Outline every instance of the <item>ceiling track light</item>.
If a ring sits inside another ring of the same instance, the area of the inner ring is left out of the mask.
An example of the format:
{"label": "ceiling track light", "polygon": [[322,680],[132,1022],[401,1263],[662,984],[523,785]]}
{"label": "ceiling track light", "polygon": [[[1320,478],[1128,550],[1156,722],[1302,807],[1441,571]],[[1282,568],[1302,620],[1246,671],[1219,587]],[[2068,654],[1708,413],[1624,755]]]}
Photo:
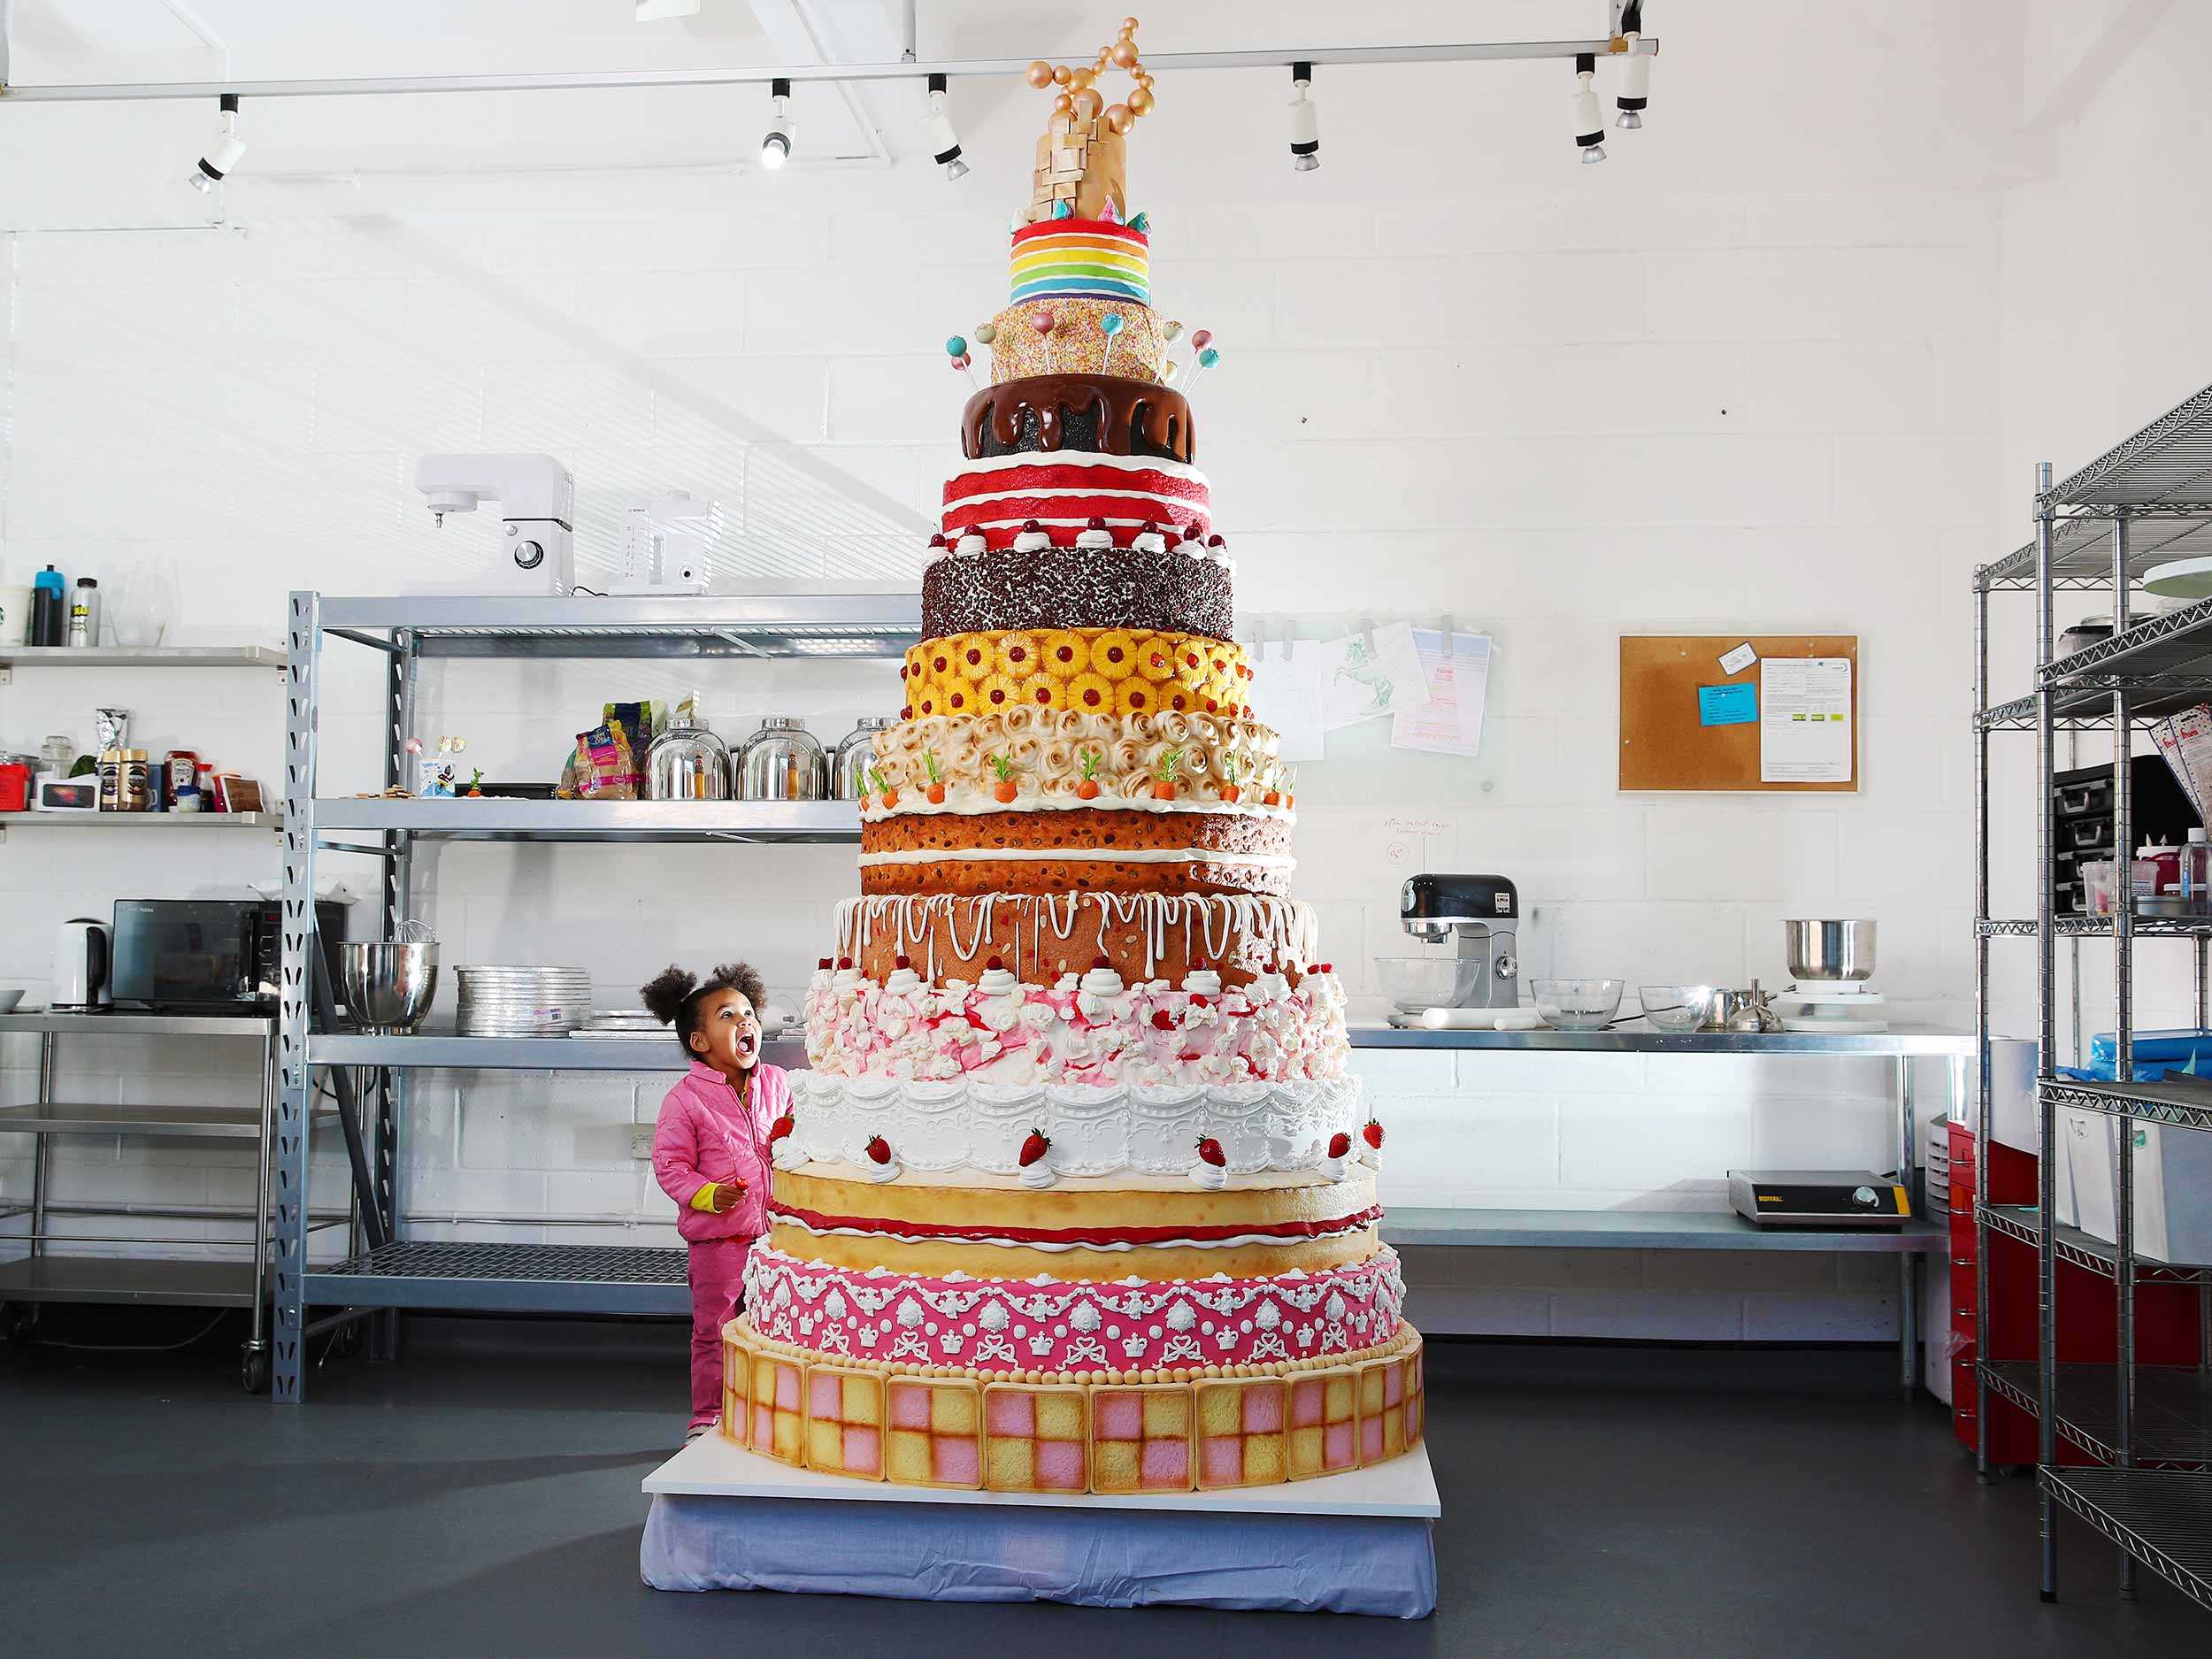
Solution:
{"label": "ceiling track light", "polygon": [[240,100],[235,94],[219,95],[222,133],[215,144],[204,152],[187,180],[204,195],[211,196],[242,157],[248,146],[237,135]]}
{"label": "ceiling track light", "polygon": [[772,119],[762,141],[759,163],[764,169],[774,170],[782,167],[790,157],[795,124],[791,113],[791,81],[783,77],[771,80]]}
{"label": "ceiling track light", "polygon": [[1643,112],[1647,106],[1653,54],[1637,51],[1642,31],[1641,0],[1628,0],[1621,17],[1621,36],[1627,57],[1623,68],[1621,86],[1616,103],[1618,112],[1615,126],[1623,130],[1640,129],[1643,124]]}
{"label": "ceiling track light", "polygon": [[1595,54],[1578,54],[1575,59],[1576,88],[1571,98],[1571,120],[1584,165],[1601,163],[1607,158],[1602,144],[1603,122],[1595,89]]}
{"label": "ceiling track light", "polygon": [[1317,109],[1309,96],[1312,75],[1312,64],[1305,60],[1294,63],[1290,70],[1294,96],[1289,105],[1290,127],[1290,150],[1293,169],[1302,172],[1317,170],[1320,165]]}
{"label": "ceiling track light", "polygon": [[947,111],[947,77],[941,73],[931,73],[926,78],[928,112],[925,123],[925,134],[932,151],[933,162],[942,167],[949,180],[958,180],[971,171],[962,157],[962,145]]}

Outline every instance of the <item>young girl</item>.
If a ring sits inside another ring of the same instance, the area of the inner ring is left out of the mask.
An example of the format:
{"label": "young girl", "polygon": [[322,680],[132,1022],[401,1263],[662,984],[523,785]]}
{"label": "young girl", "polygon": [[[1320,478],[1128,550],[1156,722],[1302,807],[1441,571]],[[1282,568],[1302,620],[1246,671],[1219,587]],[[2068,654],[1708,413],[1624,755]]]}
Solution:
{"label": "young girl", "polygon": [[653,1161],[657,1181],[678,1206],[678,1228],[689,1248],[688,1275],[694,1307],[691,1358],[692,1411],[687,1441],[706,1432],[718,1420],[721,1394],[721,1329],[736,1313],[749,1245],[767,1229],[766,1206],[771,1172],[769,1130],[790,1102],[787,1072],[760,1062],[761,1033],[758,1011],[766,995],[761,976],[748,964],[718,966],[704,982],[672,965],[641,989],[644,1006],[676,1031],[690,1069],[666,1095],[657,1120]]}

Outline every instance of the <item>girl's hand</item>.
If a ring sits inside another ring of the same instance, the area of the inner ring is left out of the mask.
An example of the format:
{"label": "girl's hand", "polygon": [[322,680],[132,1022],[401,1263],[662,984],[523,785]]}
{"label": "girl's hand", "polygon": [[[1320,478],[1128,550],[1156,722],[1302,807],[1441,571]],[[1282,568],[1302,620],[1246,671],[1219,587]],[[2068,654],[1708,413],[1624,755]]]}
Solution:
{"label": "girl's hand", "polygon": [[724,1214],[733,1209],[746,1193],[746,1184],[739,1179],[717,1183],[710,1200],[711,1212],[715,1214]]}

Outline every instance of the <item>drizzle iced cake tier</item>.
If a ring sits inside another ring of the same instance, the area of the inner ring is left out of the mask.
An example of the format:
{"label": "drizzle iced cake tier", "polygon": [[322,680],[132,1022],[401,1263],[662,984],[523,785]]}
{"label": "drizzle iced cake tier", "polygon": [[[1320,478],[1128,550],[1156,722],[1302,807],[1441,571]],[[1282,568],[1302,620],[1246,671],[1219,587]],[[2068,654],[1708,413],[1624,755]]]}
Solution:
{"label": "drizzle iced cake tier", "polygon": [[838,954],[872,979],[887,979],[903,955],[925,978],[978,980],[994,958],[1030,984],[1053,985],[1070,972],[1080,976],[1102,959],[1125,981],[1163,979],[1183,986],[1194,971],[1217,972],[1225,987],[1244,987],[1258,979],[1273,964],[1311,964],[1318,959],[1318,931],[1312,906],[1298,901],[1248,895],[1132,895],[1073,891],[1051,895],[880,895],[842,901],[838,907]]}

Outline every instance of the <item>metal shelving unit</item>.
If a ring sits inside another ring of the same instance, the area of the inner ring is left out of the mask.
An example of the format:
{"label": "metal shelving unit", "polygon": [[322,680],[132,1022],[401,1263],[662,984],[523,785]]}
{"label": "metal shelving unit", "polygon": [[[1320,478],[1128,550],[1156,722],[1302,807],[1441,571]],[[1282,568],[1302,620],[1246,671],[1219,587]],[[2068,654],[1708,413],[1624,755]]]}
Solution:
{"label": "metal shelving unit", "polygon": [[[2048,873],[2055,844],[2056,734],[2098,731],[2112,735],[2114,844],[2124,859],[2133,846],[2130,759],[2144,724],[2212,697],[2212,599],[2137,620],[2130,613],[2146,571],[2170,559],[2212,553],[2212,388],[2208,388],[2081,470],[2055,483],[2047,463],[2036,472],[2034,541],[1974,573],[1978,1180],[1986,1180],[1991,1148],[1990,941],[2032,935],[2038,942],[2039,1190],[2036,1207],[1979,1204],[1976,1334],[1979,1471],[1989,1476],[1988,1407],[1993,1394],[2031,1413],[2037,1420],[2043,1598],[2057,1598],[2057,1513],[2072,1511],[2122,1548],[2122,1593],[2132,1594],[2139,1563],[2212,1609],[2212,1428],[2205,1371],[2139,1365],[2135,1293],[2146,1282],[2212,1284],[2212,1270],[2140,1260],[2134,1250],[2134,1135],[2115,1136],[2116,1243],[2108,1245],[2056,1221],[2057,1111],[2071,1107],[2187,1131],[2212,1131],[2212,1090],[2132,1080],[2134,941],[2139,937],[2182,937],[2193,941],[2196,1025],[2208,1026],[2212,918],[2141,918],[2128,905],[2108,918],[2055,917]],[[2037,916],[2032,923],[1995,918],[1991,908],[1989,743],[1994,731],[2030,730],[2038,735]],[[2057,1077],[2057,944],[2069,943],[2073,1053],[2081,1059],[2081,941],[2111,938],[2117,1084],[2079,1083]],[[1990,1238],[2024,1240],[2038,1249],[2038,1359],[2032,1363],[1990,1357]],[[2063,1261],[2112,1282],[2116,1312],[2113,1363],[2060,1363],[2056,1357],[2057,1266]],[[1989,616],[1993,592],[2031,592],[2037,602],[2035,690],[2005,703],[1991,703]],[[2111,639],[2055,658],[2055,595],[2066,591],[2108,595],[2116,629]],[[2105,1467],[2061,1467],[2061,1440]]]}
{"label": "metal shelving unit", "polygon": [[[41,1039],[36,1098],[0,1109],[0,1134],[35,1136],[30,1201],[10,1212],[28,1217],[29,1232],[6,1235],[6,1242],[27,1244],[28,1256],[0,1265],[0,1301],[22,1306],[21,1317],[35,1324],[38,1306],[47,1302],[127,1302],[249,1309],[251,1332],[242,1356],[242,1377],[250,1391],[262,1386],[271,1364],[266,1318],[270,1199],[275,1120],[277,1020],[265,1018],[49,1012],[0,1015],[0,1034],[35,1034]],[[51,1137],[61,1134],[192,1138],[252,1141],[258,1150],[255,1203],[250,1209],[81,1203],[63,1207],[51,1202]],[[119,1036],[255,1038],[263,1049],[257,1104],[209,1108],[65,1102],[53,1097],[58,1042],[65,1037],[100,1039]],[[242,1240],[118,1237],[48,1230],[55,1214],[247,1222],[250,1229]],[[248,1252],[239,1262],[170,1256],[104,1257],[53,1255],[48,1246],[88,1243],[203,1247],[211,1242]],[[333,1120],[327,1110],[314,1112],[310,1127]],[[325,1217],[308,1222],[311,1229],[336,1224]]]}
{"label": "metal shelving unit", "polygon": [[198,812],[141,812],[111,811],[91,812],[27,811],[0,814],[0,834],[19,830],[85,833],[111,830],[188,833],[260,830],[272,833],[281,826],[281,814],[268,811],[244,813]]}
{"label": "metal shelving unit", "polygon": [[275,648],[257,645],[194,647],[35,647],[17,645],[0,647],[0,669],[42,667],[92,667],[111,669],[191,668],[283,670],[285,653]]}
{"label": "metal shelving unit", "polygon": [[[390,1038],[311,1030],[309,978],[316,860],[324,850],[371,854],[382,865],[381,936],[391,937],[411,916],[412,856],[417,844],[453,841],[784,844],[857,842],[858,814],[851,803],[596,803],[486,799],[422,800],[318,795],[318,749],[323,646],[334,639],[376,651],[385,662],[383,787],[402,783],[420,664],[438,658],[753,660],[896,656],[920,638],[919,601],[913,594],[678,598],[330,597],[298,591],[288,601],[283,940],[287,994],[279,1026],[275,1399],[301,1400],[309,1305],[572,1314],[681,1314],[689,1309],[683,1250],[625,1246],[488,1244],[405,1240],[397,1194],[401,1109],[411,1072],[428,1067],[642,1071],[670,1070],[671,1053],[660,1044],[603,1041],[468,1038],[434,1033]],[[334,1266],[308,1266],[307,1114],[316,1067],[364,1067],[367,1182],[357,1194],[370,1248]]]}

